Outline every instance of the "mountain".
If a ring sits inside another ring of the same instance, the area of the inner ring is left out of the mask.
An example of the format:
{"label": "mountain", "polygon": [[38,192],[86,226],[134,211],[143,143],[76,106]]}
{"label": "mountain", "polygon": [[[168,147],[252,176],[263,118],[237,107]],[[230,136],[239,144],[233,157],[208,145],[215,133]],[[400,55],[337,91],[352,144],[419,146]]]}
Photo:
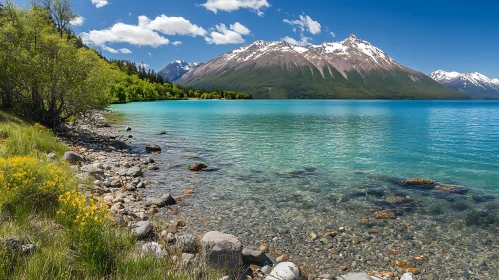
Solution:
{"label": "mountain", "polygon": [[170,82],[174,82],[175,81],[181,77],[186,73],[200,64],[198,63],[188,63],[182,60],[177,60],[172,62],[158,72],[158,74],[165,78]]}
{"label": "mountain", "polygon": [[438,70],[430,74],[430,77],[441,84],[449,88],[459,91],[472,98],[499,99],[499,79],[491,79],[477,72],[470,72],[462,74],[457,72],[447,72],[442,70]]}
{"label": "mountain", "polygon": [[320,45],[299,46],[290,44],[284,41],[280,42],[257,41],[224,54],[188,72],[176,82],[180,84],[199,88],[221,88],[250,94],[255,98],[329,98],[360,99],[444,99],[465,98],[462,94],[442,86],[424,74],[410,69],[399,64],[384,52],[368,42],[360,39],[353,34],[341,42],[327,42]]}

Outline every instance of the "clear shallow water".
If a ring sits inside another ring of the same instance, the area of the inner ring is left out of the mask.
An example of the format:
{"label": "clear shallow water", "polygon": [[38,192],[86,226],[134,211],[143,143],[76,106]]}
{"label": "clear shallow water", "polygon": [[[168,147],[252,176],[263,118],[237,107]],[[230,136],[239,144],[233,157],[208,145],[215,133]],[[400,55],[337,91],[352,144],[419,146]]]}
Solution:
{"label": "clear shallow water", "polygon": [[[358,271],[386,270],[395,272],[401,270],[392,263],[395,258],[405,260],[422,272],[419,279],[499,279],[497,245],[499,241],[499,102],[486,101],[257,101],[187,101],[136,103],[111,106],[115,110],[125,114],[121,127],[131,126],[133,139],[137,152],[143,152],[143,144],[152,143],[162,146],[162,154],[152,156],[163,164],[160,171],[146,173],[153,180],[151,194],[171,192],[180,197],[184,189],[195,189],[175,215],[165,214],[166,219],[184,218],[190,227],[199,232],[217,230],[237,235],[247,245],[257,246],[262,243],[291,255],[291,261],[306,264],[318,273],[337,275],[341,268],[346,266]],[[409,188],[398,184],[402,179],[424,177],[442,182],[466,186],[470,191],[464,195],[439,193],[423,188]],[[336,230],[341,226],[348,230],[333,240],[311,242],[308,233]],[[203,162],[219,170],[212,172],[189,172],[186,167],[193,162]],[[383,209],[393,211],[398,218],[393,220],[376,220],[372,213]],[[413,256],[428,255],[430,260],[423,265],[412,263]],[[387,254],[392,250],[399,252],[396,256]],[[156,135],[160,131],[167,131],[166,135]]]}
{"label": "clear shallow water", "polygon": [[[114,105],[112,109],[126,114],[126,124],[134,127],[134,136],[141,142],[158,142],[173,151],[200,156],[211,165],[231,164],[230,170],[236,175],[249,170],[257,170],[269,174],[315,167],[324,177],[338,177],[345,182],[358,180],[358,170],[369,174],[405,178],[422,177],[431,178],[444,183],[454,183],[485,191],[490,194],[499,194],[499,102],[489,101],[294,101],[187,101],[136,103],[121,105]],[[154,134],[160,130],[168,131],[165,138]]]}

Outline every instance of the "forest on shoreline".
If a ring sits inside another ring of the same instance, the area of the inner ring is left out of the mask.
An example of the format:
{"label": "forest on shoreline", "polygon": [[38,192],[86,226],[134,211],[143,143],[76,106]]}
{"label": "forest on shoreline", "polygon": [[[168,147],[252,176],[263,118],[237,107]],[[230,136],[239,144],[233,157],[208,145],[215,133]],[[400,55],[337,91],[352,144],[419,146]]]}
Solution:
{"label": "forest on shoreline", "polygon": [[33,120],[51,128],[57,127],[60,123],[93,109],[106,108],[109,104],[140,101],[198,99],[251,99],[250,95],[232,91],[185,88],[165,81],[161,76],[150,70],[146,71],[143,65],[128,61],[106,59],[95,49],[85,45],[81,38],[77,37],[71,28],[70,22],[77,16],[71,9],[71,0],[34,0],[29,7],[23,9],[10,0],[6,0],[4,4],[0,4],[0,110],[13,113],[25,119]]}

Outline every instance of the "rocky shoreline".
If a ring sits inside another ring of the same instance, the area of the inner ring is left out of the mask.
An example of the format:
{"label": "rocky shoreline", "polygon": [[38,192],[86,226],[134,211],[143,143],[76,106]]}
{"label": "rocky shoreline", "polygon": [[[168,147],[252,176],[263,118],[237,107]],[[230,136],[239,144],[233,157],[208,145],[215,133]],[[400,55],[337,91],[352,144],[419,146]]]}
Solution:
{"label": "rocky shoreline", "polygon": [[[113,218],[117,223],[130,227],[139,238],[144,240],[143,247],[145,251],[162,252],[161,241],[174,247],[180,245],[184,250],[185,263],[196,263],[202,260],[209,261],[212,248],[216,242],[233,245],[221,249],[222,255],[236,263],[244,262],[246,269],[243,279],[299,279],[303,276],[309,279],[420,279],[417,275],[423,270],[423,264],[436,261],[424,253],[432,250],[416,250],[424,254],[415,254],[411,260],[397,259],[398,249],[405,236],[397,236],[397,232],[381,231],[375,227],[362,233],[352,228],[339,226],[333,227],[326,226],[322,230],[304,231],[300,237],[288,239],[294,233],[287,229],[277,229],[275,234],[270,233],[266,242],[260,238],[254,240],[243,232],[251,228],[241,228],[237,237],[216,232],[204,235],[203,227],[197,226],[179,218],[179,209],[191,207],[190,196],[194,190],[186,189],[177,197],[171,194],[162,194],[153,189],[155,184],[144,172],[161,172],[161,164],[154,153],[159,153],[161,148],[155,145],[150,145],[131,151],[133,136],[122,136],[134,128],[124,128],[120,131],[106,124],[106,115],[109,111],[100,111],[92,113],[92,118],[74,123],[68,123],[61,129],[60,138],[68,144],[75,155],[68,153],[67,158],[74,162],[80,177],[86,180],[87,184],[79,187],[104,200],[111,210]],[[395,213],[381,209],[373,214],[375,220],[395,219]],[[312,250],[301,252],[291,252],[291,245],[297,242],[306,242]],[[437,191],[462,192],[465,191],[452,185],[439,185]],[[211,171],[209,167],[198,163],[188,167],[192,172]],[[380,260],[367,259],[358,253],[363,250],[372,250]],[[421,279],[451,279],[444,275],[426,274]],[[389,271],[377,266],[377,263],[391,263]],[[208,225],[199,217],[191,219],[193,223]],[[364,217],[362,224],[373,224],[372,217]],[[332,267],[332,263],[337,264],[336,274],[325,267]],[[407,185],[423,183],[418,181],[407,181]],[[238,236],[248,247],[239,246],[240,242]],[[370,244],[376,243],[377,238],[379,245],[374,249]],[[462,279],[486,279],[467,276]],[[432,246],[423,242],[420,247]],[[315,259],[311,262],[304,262],[303,259]],[[296,265],[289,261],[299,260]],[[406,225],[399,222],[401,228]],[[382,254],[381,249],[389,254]],[[211,262],[216,266],[218,262]]]}

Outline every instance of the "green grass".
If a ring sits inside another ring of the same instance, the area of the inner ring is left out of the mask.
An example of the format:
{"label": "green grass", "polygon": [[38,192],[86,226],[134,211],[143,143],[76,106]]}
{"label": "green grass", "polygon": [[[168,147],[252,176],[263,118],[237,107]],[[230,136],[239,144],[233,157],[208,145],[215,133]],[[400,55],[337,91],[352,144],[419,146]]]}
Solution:
{"label": "green grass", "polygon": [[[106,206],[76,190],[79,181],[70,170],[68,165],[61,162],[48,162],[46,153],[53,152],[60,155],[67,150],[66,146],[56,140],[55,135],[50,131],[38,125],[28,123],[0,111],[0,279],[132,279],[219,279],[223,274],[204,265],[186,266],[181,265],[181,253],[169,251],[167,258],[140,254],[137,249],[139,244],[128,228],[117,225],[107,218]],[[19,240],[24,244],[36,244],[36,249],[33,254],[27,255],[11,250],[2,240],[8,238]]]}
{"label": "green grass", "polygon": [[68,147],[62,143],[55,140],[55,137],[51,130],[45,128],[40,125],[23,122],[23,121],[4,112],[0,112],[0,157],[25,156],[33,156],[41,158],[47,154],[52,152],[61,157],[68,149]]}

